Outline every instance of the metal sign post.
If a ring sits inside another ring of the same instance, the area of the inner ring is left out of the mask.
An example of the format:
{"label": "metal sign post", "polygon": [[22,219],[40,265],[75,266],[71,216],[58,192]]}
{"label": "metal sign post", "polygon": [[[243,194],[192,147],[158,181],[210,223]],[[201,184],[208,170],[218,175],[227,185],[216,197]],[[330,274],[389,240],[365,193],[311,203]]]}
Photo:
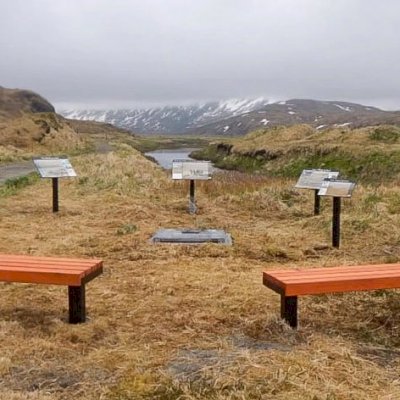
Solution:
{"label": "metal sign post", "polygon": [[189,214],[196,214],[197,208],[195,202],[195,180],[207,180],[211,179],[211,163],[208,161],[198,161],[187,159],[181,160],[173,160],[172,173],[172,180],[190,180],[189,193]]}
{"label": "metal sign post", "polygon": [[339,248],[340,244],[340,224],[341,202],[341,197],[333,197],[333,210],[332,231],[332,246],[336,248]]}
{"label": "metal sign post", "polygon": [[319,196],[329,196],[333,197],[333,206],[332,229],[332,246],[339,249],[340,243],[340,225],[341,203],[341,197],[350,198],[355,187],[355,183],[349,181],[343,180],[328,180],[323,182],[321,189],[319,191]]}
{"label": "metal sign post", "polygon": [[314,190],[314,215],[320,215],[320,198],[318,193],[325,179],[335,179],[339,176],[339,172],[323,169],[312,169],[310,170],[303,170],[301,175],[296,183],[295,188],[302,189],[310,189]]}
{"label": "metal sign post", "polygon": [[59,211],[59,195],[58,178],[63,177],[75,177],[76,173],[73,168],[70,162],[66,157],[62,158],[54,157],[44,157],[33,159],[34,164],[42,178],[52,178],[53,198],[53,205],[52,209],[54,213]]}
{"label": "metal sign post", "polygon": [[58,212],[59,210],[59,205],[58,186],[58,178],[52,178],[53,194],[53,212]]}
{"label": "metal sign post", "polygon": [[318,195],[319,189],[314,189],[314,215],[320,215],[320,196]]}
{"label": "metal sign post", "polygon": [[195,202],[195,182],[192,178],[190,181],[189,204],[189,213],[191,214],[195,214],[197,209]]}

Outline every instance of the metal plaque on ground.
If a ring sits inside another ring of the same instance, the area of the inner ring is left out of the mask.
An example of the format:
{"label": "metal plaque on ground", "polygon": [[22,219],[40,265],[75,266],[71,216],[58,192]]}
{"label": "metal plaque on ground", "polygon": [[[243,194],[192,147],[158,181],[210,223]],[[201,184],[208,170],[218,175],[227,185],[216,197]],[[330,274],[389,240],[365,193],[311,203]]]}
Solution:
{"label": "metal plaque on ground", "polygon": [[296,183],[295,188],[304,189],[320,189],[325,179],[335,179],[339,176],[339,172],[323,169],[313,169],[309,170],[303,170],[301,175]]}
{"label": "metal plaque on ground", "polygon": [[68,158],[48,157],[42,157],[33,159],[34,164],[42,178],[50,178],[71,177],[75,177],[76,173],[73,168]]}
{"label": "metal plaque on ground", "polygon": [[318,193],[319,196],[346,197],[351,197],[353,191],[355,187],[355,183],[345,180],[331,180],[329,181],[324,181],[321,188]]}
{"label": "metal plaque on ground", "polygon": [[229,245],[233,244],[232,243],[231,235],[222,230],[208,229],[204,230],[196,229],[162,229],[157,231],[151,239],[151,243],[160,243],[183,244],[199,244],[208,242]]}
{"label": "metal plaque on ground", "polygon": [[210,161],[195,161],[187,159],[179,159],[173,160],[172,169],[172,179],[177,180],[184,180],[182,179],[191,180],[206,180],[211,179],[212,167]]}

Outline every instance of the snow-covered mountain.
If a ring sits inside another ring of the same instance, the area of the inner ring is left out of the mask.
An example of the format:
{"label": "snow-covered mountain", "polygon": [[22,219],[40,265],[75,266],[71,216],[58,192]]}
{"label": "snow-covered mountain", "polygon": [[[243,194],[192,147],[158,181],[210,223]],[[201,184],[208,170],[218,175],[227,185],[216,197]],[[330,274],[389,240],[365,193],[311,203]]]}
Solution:
{"label": "snow-covered mountain", "polygon": [[283,125],[308,124],[318,129],[325,129],[333,127],[358,127],[371,125],[390,124],[400,124],[400,111],[384,111],[379,108],[341,101],[326,101],[303,99],[292,99],[287,101],[282,101],[265,105],[252,112],[248,112],[196,128],[196,134],[204,135],[211,132],[215,135],[242,135],[256,129]]}
{"label": "snow-covered mountain", "polygon": [[170,134],[190,132],[199,127],[210,124],[224,119],[233,117],[259,109],[270,103],[266,98],[258,98],[256,99],[233,99],[225,101],[215,102],[208,102],[203,104],[184,106],[169,106],[145,109],[92,110],[61,110],[58,112],[68,119],[91,120],[110,123],[119,127],[124,128],[136,133],[155,134]]}
{"label": "snow-covered mountain", "polygon": [[83,120],[93,120],[109,123],[136,133],[153,134],[188,134],[211,135],[242,135],[255,129],[282,125],[309,124],[318,129],[325,129],[331,127],[356,127],[381,124],[400,124],[400,111],[384,111],[374,107],[339,101],[327,101],[300,99],[294,99],[272,103],[263,98],[248,100],[233,100],[217,102],[210,102],[202,105],[182,106],[167,106],[162,108],[122,110],[80,110],[61,111],[60,113],[67,118]]}

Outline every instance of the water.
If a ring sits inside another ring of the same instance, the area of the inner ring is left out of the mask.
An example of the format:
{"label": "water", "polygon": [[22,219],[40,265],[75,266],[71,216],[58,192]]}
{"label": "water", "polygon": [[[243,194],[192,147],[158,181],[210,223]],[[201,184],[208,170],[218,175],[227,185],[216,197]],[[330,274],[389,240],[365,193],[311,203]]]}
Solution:
{"label": "water", "polygon": [[172,169],[172,164],[173,160],[178,159],[191,159],[189,156],[190,153],[195,150],[199,150],[196,148],[182,148],[178,149],[161,149],[145,153],[146,156],[150,156],[154,158],[160,166],[166,169]]}

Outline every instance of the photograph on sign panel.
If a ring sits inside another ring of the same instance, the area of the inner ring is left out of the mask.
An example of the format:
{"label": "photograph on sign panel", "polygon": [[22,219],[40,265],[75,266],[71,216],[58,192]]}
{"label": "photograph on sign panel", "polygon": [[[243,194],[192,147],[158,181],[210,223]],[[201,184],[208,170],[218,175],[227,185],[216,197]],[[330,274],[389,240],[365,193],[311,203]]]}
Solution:
{"label": "photograph on sign panel", "polygon": [[352,182],[344,182],[332,181],[327,183],[326,187],[320,189],[319,195],[337,197],[351,197],[355,184]]}
{"label": "photograph on sign panel", "polygon": [[183,166],[183,170],[182,174],[184,179],[208,179],[210,174],[209,171],[209,163],[207,162],[191,162],[189,163],[184,163]]}
{"label": "photograph on sign panel", "polygon": [[295,188],[304,189],[320,189],[322,184],[325,179],[338,178],[339,172],[327,170],[321,170],[315,169],[317,170],[304,170],[299,178],[297,184],[296,182]]}

